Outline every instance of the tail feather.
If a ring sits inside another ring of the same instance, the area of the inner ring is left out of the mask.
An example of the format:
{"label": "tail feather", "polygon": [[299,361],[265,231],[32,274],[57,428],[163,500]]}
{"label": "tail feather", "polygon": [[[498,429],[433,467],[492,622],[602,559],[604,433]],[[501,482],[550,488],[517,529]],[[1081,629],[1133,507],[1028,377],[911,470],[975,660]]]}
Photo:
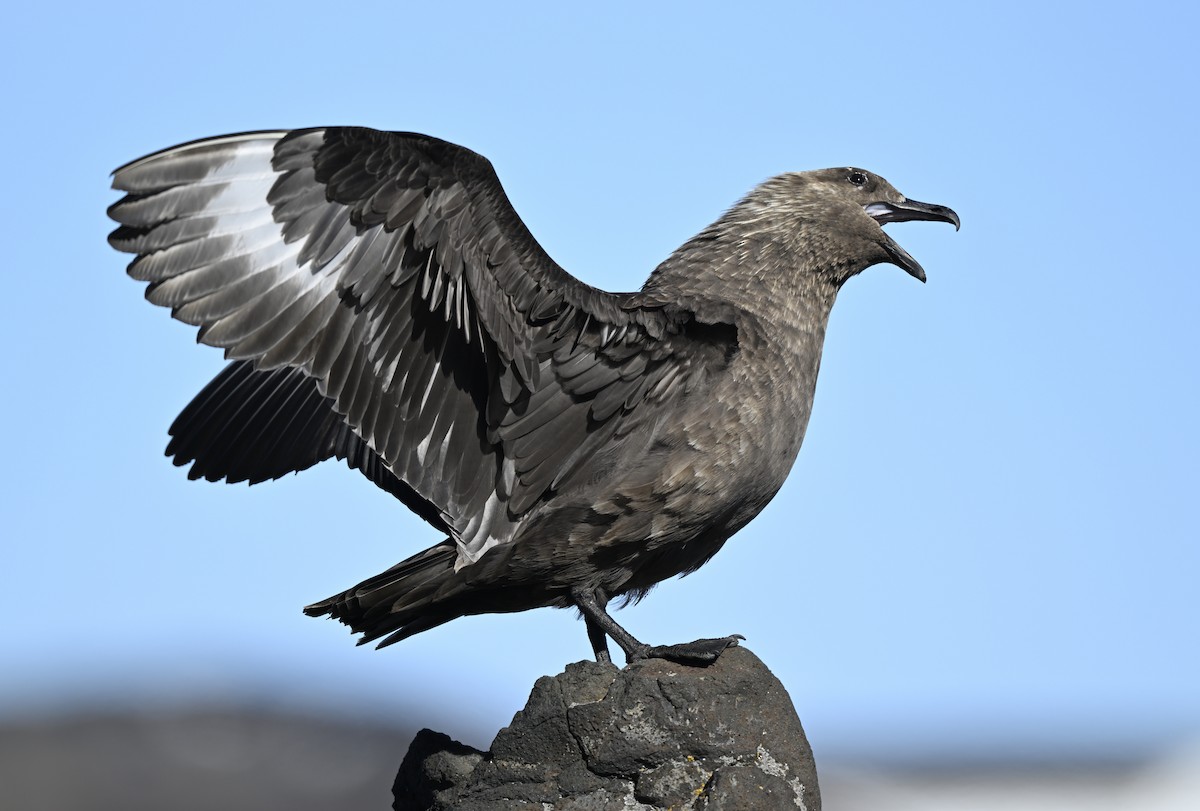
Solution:
{"label": "tail feather", "polygon": [[327,615],[350,627],[353,632],[363,634],[358,644],[365,644],[387,636],[377,647],[383,647],[456,618],[460,612],[438,604],[448,595],[444,592],[454,572],[455,546],[448,541],[418,554],[344,592],[304,608],[304,613],[315,617]]}

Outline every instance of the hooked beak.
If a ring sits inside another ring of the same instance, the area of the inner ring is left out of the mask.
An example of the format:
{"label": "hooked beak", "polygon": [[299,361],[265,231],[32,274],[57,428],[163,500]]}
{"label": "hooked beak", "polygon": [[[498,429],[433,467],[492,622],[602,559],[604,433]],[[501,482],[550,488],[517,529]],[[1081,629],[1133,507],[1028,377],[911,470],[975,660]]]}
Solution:
{"label": "hooked beak", "polygon": [[[960,227],[960,220],[957,214],[948,207],[906,199],[900,203],[882,202],[871,203],[864,207],[865,211],[881,225],[892,222],[900,222],[917,220],[938,221],[953,224],[957,231]],[[883,246],[890,255],[892,262],[920,281],[926,282],[926,274],[918,262],[889,236],[885,233]]]}

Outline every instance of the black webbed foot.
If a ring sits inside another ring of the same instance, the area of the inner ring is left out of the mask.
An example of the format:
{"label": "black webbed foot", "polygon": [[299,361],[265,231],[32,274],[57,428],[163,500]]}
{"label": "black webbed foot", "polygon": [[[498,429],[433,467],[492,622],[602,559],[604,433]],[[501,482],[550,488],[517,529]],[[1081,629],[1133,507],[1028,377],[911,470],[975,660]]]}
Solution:
{"label": "black webbed foot", "polygon": [[736,646],[743,636],[735,634],[727,637],[695,640],[691,642],[671,645],[646,646],[627,657],[631,661],[652,658],[659,658],[687,665],[706,665],[714,663],[723,651],[730,647]]}

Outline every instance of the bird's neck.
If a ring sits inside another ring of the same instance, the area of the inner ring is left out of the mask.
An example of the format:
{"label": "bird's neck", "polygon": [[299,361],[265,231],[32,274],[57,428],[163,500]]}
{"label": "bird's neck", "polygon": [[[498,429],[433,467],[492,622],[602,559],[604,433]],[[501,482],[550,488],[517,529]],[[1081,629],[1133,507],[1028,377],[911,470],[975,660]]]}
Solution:
{"label": "bird's neck", "polygon": [[722,307],[748,315],[779,338],[802,342],[810,352],[814,341],[818,351],[832,307],[846,272],[842,268],[816,266],[818,260],[802,233],[783,236],[770,230],[750,231],[723,218],[680,247],[653,272],[643,288],[645,292],[690,306],[701,320],[721,320]]}

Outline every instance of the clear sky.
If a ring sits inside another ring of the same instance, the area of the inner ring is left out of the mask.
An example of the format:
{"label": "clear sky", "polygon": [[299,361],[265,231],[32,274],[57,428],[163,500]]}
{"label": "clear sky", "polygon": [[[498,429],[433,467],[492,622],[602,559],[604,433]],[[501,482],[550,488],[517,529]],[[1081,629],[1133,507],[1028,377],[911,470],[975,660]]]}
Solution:
{"label": "clear sky", "polygon": [[768,509],[695,576],[667,583],[617,619],[651,644],[739,632],[788,686],[820,756],[895,751],[1073,752],[1165,746],[1200,731],[1197,302],[1197,12],[1185,3],[600,4],[581,11],[575,4],[213,3],[116,3],[10,10],[3,52],[5,297],[3,418],[0,715],[97,702],[235,696],[321,706],[439,728],[482,746],[524,701],[533,680],[589,653],[583,625],[563,610],[461,620],[381,652],[356,647],[341,625],[304,618],[299,607],[352,585],[439,538],[363,477],[332,464],[256,488],[190,482],[162,456],[170,420],[224,363],[124,276],[125,258],[106,246],[109,171],[132,158],[184,140],[251,129],[347,124],[426,132],[469,146],[491,158],[519,212],[552,256],[585,281],[611,289],[635,289],[654,265],[761,179],[783,171],[853,164],[881,173],[911,197],[956,208],[963,231],[927,222],[888,226],[930,275],[924,287],[892,266],[875,267],[846,286],[835,309],[806,445],[787,485]]}

